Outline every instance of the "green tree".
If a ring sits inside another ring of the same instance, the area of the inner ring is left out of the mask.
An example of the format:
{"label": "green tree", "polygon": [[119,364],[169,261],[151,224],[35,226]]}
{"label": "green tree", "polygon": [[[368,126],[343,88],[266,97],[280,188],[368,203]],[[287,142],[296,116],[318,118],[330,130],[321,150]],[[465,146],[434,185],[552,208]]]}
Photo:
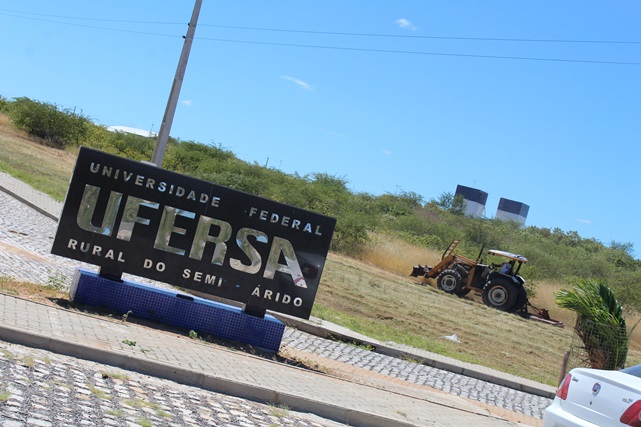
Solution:
{"label": "green tree", "polygon": [[615,250],[623,252],[631,258],[634,254],[634,247],[633,243],[629,242],[619,242],[612,240],[609,247]]}
{"label": "green tree", "polygon": [[458,194],[453,197],[451,205],[449,211],[455,215],[462,216],[465,214],[466,208],[466,202],[464,196],[460,194]]}
{"label": "green tree", "polygon": [[450,192],[442,192],[439,196],[437,200],[435,200],[436,205],[442,209],[445,210],[449,211],[451,209],[454,197],[454,194]]}
{"label": "green tree", "polygon": [[464,196],[460,194],[454,194],[450,192],[443,192],[435,202],[438,207],[453,214],[458,216],[462,216],[465,214],[466,206],[466,202]]}

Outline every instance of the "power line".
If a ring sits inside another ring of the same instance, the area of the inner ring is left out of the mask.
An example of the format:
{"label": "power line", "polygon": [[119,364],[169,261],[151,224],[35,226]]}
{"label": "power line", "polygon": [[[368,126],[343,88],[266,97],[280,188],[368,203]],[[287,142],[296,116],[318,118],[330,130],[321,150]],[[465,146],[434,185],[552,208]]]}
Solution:
{"label": "power line", "polygon": [[[592,40],[558,39],[503,38],[481,37],[437,36],[368,33],[342,32],[272,28],[258,27],[236,26],[213,24],[200,24],[200,26],[244,30],[271,32],[310,34],[366,37],[387,38],[418,39],[456,40],[471,41],[490,41],[513,42],[540,43],[563,43],[586,44],[641,44],[641,41],[627,40]],[[1,12],[17,13],[27,15],[79,20],[120,23],[141,24],[164,25],[185,25],[185,22],[150,21],[128,20],[122,20],[99,18],[76,17],[59,15],[54,15],[20,11],[5,9],[0,9]]]}
{"label": "power line", "polygon": [[[122,20],[99,18],[80,17],[57,15],[45,14],[12,10],[6,9],[0,9],[0,12],[5,12],[36,16],[55,18],[65,19],[82,20],[90,21],[109,22],[120,23],[143,24],[177,25],[185,25],[185,22],[172,22],[150,21],[126,20]],[[13,16],[17,17],[26,18],[27,17],[12,15],[6,15],[9,16]]]}
{"label": "power line", "polygon": [[[332,50],[351,51],[375,53],[453,57],[489,59],[513,60],[547,62],[596,64],[607,65],[619,65],[640,66],[641,62],[615,61],[568,59],[512,56],[448,53],[417,51],[386,49],[330,46],[288,43],[267,42],[257,41],[198,37],[194,40],[201,40],[225,43],[250,44],[257,45]],[[116,28],[112,28],[56,21],[52,20],[14,15],[7,13],[3,13],[4,9],[0,9],[0,15],[51,23],[94,29],[164,37],[179,38],[183,36]],[[110,22],[129,23],[141,23],[142,21],[105,20]],[[533,39],[494,39],[506,41],[536,41]],[[290,30],[264,29],[270,31],[298,32],[298,30]],[[491,40],[476,38],[456,38],[467,40]],[[358,33],[325,33],[330,34],[345,35],[350,34],[354,35]],[[595,41],[584,41],[584,43],[600,43]],[[145,22],[151,24],[159,24],[159,22]],[[641,42],[617,42],[621,43],[641,43]],[[252,27],[236,27],[240,28],[249,29]],[[417,36],[428,38],[430,36]],[[31,14],[41,16],[43,14]],[[85,18],[73,18],[77,19],[87,19]],[[385,38],[386,35],[379,35]]]}
{"label": "power line", "polygon": [[90,25],[56,21],[52,20],[38,18],[26,17],[4,13],[0,12],[0,15],[14,17],[36,21],[53,23],[63,25],[102,30],[129,33],[165,37],[180,38],[180,35],[172,34],[166,34],[147,32],[135,30],[130,30],[118,28],[114,28],[94,26]]}
{"label": "power line", "polygon": [[286,43],[281,43],[239,40],[207,38],[199,38],[202,40],[231,43],[266,45],[288,47],[351,51],[357,51],[377,53],[388,53],[418,55],[443,56],[456,57],[517,60],[534,61],[555,62],[578,63],[600,64],[619,65],[641,65],[641,62],[611,61],[590,60],[570,59],[540,58],[534,57],[524,57],[493,55],[468,54],[446,53],[418,51],[411,51],[384,49],[360,48],[332,46],[310,45]]}
{"label": "power line", "polygon": [[506,38],[472,37],[440,36],[405,35],[389,34],[365,33],[319,31],[286,29],[255,27],[232,26],[209,24],[203,24],[203,26],[222,28],[248,30],[274,32],[297,33],[348,36],[373,37],[382,37],[412,39],[427,39],[450,40],[479,41],[525,42],[550,43],[570,43],[593,44],[641,44],[641,41],[618,41],[596,40],[547,39]]}

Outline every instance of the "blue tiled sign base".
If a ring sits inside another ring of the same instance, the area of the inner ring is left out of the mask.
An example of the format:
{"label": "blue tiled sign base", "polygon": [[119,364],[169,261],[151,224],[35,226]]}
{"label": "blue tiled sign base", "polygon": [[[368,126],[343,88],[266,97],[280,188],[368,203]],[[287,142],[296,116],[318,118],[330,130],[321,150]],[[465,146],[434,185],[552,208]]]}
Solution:
{"label": "blue tiled sign base", "polygon": [[285,327],[284,323],[267,314],[262,319],[245,313],[239,308],[209,300],[125,280],[119,281],[112,280],[90,271],[79,269],[75,273],[70,292],[70,300],[83,304],[111,309],[124,313],[131,311],[133,316],[195,331],[200,335],[210,335],[247,344],[271,351],[277,352],[280,346]]}

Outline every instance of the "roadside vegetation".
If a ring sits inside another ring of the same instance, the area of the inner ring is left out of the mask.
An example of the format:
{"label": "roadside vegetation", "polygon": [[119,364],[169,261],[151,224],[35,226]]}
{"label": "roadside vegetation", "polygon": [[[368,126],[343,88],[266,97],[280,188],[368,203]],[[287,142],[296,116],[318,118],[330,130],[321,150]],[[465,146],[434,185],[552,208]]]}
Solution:
{"label": "roadside vegetation", "polygon": [[[530,260],[521,270],[534,304],[549,309],[553,317],[574,326],[575,313],[555,305],[554,294],[578,280],[596,280],[607,282],[633,325],[641,306],[641,262],[635,256],[632,244],[625,242],[605,242],[583,238],[573,231],[529,226],[492,219],[475,219],[464,216],[460,201],[447,191],[428,199],[414,192],[375,195],[349,191],[347,179],[318,171],[308,175],[286,174],[276,169],[240,160],[226,147],[170,138],[163,166],[167,169],[338,218],[328,262],[317,297],[313,315],[353,328],[374,338],[404,343],[525,376],[552,384],[557,380],[560,361],[572,338],[571,328],[561,329],[528,321],[484,307],[471,294],[463,299],[447,295],[408,277],[414,264],[437,264],[442,252],[453,239],[462,240],[456,251],[475,260],[482,246],[522,254]],[[17,177],[58,200],[63,200],[78,148],[83,145],[136,160],[150,160],[156,140],[135,135],[110,132],[77,111],[25,98],[9,100],[0,96],[0,170]],[[641,340],[633,335],[628,360],[638,358]],[[463,338],[463,346],[442,338],[454,333]]]}
{"label": "roadside vegetation", "polygon": [[636,328],[636,324],[628,331],[623,313],[623,308],[611,290],[606,283],[592,280],[582,280],[575,283],[572,290],[563,290],[557,294],[557,305],[577,313],[577,320],[574,330],[583,343],[586,359],[590,367],[609,370],[624,369],[627,357],[629,334]]}

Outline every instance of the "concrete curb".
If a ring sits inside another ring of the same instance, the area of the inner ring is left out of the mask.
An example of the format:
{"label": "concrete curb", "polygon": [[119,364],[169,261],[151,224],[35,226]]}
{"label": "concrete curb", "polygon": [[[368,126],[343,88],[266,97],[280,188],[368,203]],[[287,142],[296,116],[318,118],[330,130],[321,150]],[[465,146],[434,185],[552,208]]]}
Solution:
{"label": "concrete curb", "polygon": [[[7,342],[37,348],[72,357],[78,358],[172,381],[185,385],[198,387],[209,391],[221,393],[262,403],[266,402],[277,405],[284,405],[295,411],[312,413],[321,417],[356,427],[415,427],[415,424],[405,422],[327,403],[312,400],[291,394],[279,392],[256,384],[250,384],[239,381],[233,381],[204,373],[178,367],[161,362],[137,358],[113,351],[83,345],[63,339],[49,337],[6,326],[0,324],[0,337]],[[325,375],[317,373],[309,373],[313,375]]]}
{"label": "concrete curb", "polygon": [[[489,369],[484,367],[462,362],[425,351],[408,351],[397,348],[341,327],[329,327],[278,313],[271,313],[288,326],[313,335],[325,338],[337,338],[366,345],[373,347],[375,352],[388,356],[396,358],[416,360],[425,365],[463,375],[538,396],[554,399],[557,388]],[[320,320],[321,324],[327,322]]]}
{"label": "concrete curb", "polygon": [[2,185],[0,185],[0,189],[11,196],[30,207],[42,214],[53,220],[57,222],[59,221],[59,216],[45,209],[33,202],[25,198],[14,192]]}

